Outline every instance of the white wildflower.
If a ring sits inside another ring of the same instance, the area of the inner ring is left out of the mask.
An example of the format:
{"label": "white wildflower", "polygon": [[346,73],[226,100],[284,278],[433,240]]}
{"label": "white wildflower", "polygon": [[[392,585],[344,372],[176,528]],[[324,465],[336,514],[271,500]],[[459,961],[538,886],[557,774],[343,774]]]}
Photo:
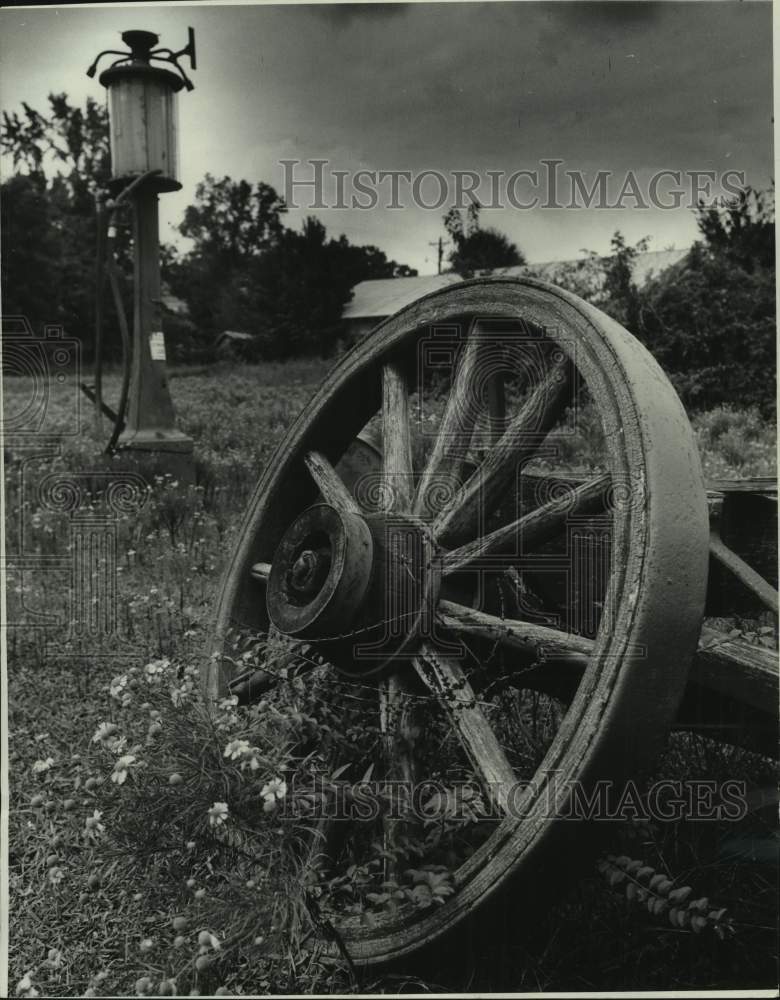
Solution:
{"label": "white wildflower", "polygon": [[276,808],[277,800],[281,800],[287,795],[287,783],[282,779],[277,777],[264,785],[260,793],[263,800],[263,811],[270,812]]}
{"label": "white wildflower", "polygon": [[232,760],[236,760],[251,752],[251,747],[247,740],[241,739],[235,739],[228,743],[224,750],[223,756]]}
{"label": "white wildflower", "polygon": [[209,822],[211,826],[218,826],[224,823],[227,818],[229,812],[227,803],[223,802],[214,802],[213,806],[208,810]]}
{"label": "white wildflower", "polygon": [[120,675],[113,678],[110,683],[109,690],[110,696],[115,699],[119,699],[123,694],[128,682],[127,675]]}
{"label": "white wildflower", "polygon": [[63,963],[62,951],[51,947],[48,952],[46,963],[49,967],[56,969],[61,967]]}
{"label": "white wildflower", "polygon": [[198,943],[201,949],[206,950],[210,948],[214,950],[220,950],[221,946],[219,939],[211,932],[204,930],[198,935]]}
{"label": "white wildflower", "polygon": [[95,839],[105,832],[105,828],[101,821],[102,817],[102,812],[97,809],[93,811],[93,815],[86,818],[85,823],[85,832],[90,839]]}
{"label": "white wildflower", "polygon": [[28,991],[32,988],[32,979],[33,973],[32,970],[26,972],[22,979],[16,984],[16,993],[19,995]]}
{"label": "white wildflower", "polygon": [[58,866],[54,866],[48,870],[48,877],[51,884],[57,886],[64,878],[64,870]]}
{"label": "white wildflower", "polygon": [[166,658],[158,660],[152,661],[145,666],[144,671],[146,678],[149,683],[155,683],[160,681],[170,666],[170,661]]}
{"label": "white wildflower", "polygon": [[104,743],[118,732],[118,726],[112,723],[106,722],[102,722],[92,737],[92,743]]}
{"label": "white wildflower", "polygon": [[115,763],[113,772],[111,776],[111,781],[120,785],[124,783],[127,777],[129,769],[136,761],[136,756],[129,754],[120,757]]}
{"label": "white wildflower", "polygon": [[29,970],[17,984],[16,989],[16,994],[31,998],[37,997],[40,995],[38,990],[32,985],[33,970]]}
{"label": "white wildflower", "polygon": [[194,690],[194,686],[191,680],[186,676],[179,687],[172,686],[170,689],[171,700],[174,707],[180,707],[188,701]]}

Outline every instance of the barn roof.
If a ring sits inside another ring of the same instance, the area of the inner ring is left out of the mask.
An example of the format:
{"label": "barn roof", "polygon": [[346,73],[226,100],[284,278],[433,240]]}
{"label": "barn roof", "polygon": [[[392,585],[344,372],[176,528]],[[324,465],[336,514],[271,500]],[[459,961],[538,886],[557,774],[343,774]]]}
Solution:
{"label": "barn roof", "polygon": [[[451,272],[446,274],[397,278],[369,280],[358,283],[353,290],[353,297],[343,310],[343,318],[349,320],[380,318],[389,316],[427,294],[445,286],[457,283],[462,279],[456,274]],[[688,253],[688,249],[678,250],[649,251],[639,254],[635,259],[633,273],[635,283],[640,287],[645,284],[652,274],[656,274],[680,260]],[[485,273],[515,276],[529,275],[554,282],[558,271],[583,262],[585,257],[568,261],[555,261],[496,269]]]}
{"label": "barn roof", "polygon": [[353,298],[344,308],[343,315],[344,319],[356,319],[388,316],[425,295],[445,286],[460,282],[460,277],[453,273],[436,275],[369,280],[358,283],[353,290]]}

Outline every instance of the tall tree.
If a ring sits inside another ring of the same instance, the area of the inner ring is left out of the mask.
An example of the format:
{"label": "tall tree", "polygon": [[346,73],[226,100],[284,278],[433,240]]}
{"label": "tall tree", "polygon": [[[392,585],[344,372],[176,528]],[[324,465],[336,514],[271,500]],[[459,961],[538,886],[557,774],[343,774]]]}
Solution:
{"label": "tall tree", "polygon": [[239,265],[272,246],[283,230],[281,216],[287,211],[284,201],[270,185],[260,182],[254,186],[245,180],[235,181],[226,176],[218,180],[208,173],[196,189],[196,203],[186,209],[178,231],[193,241],[195,254],[221,265]]}
{"label": "tall tree", "polygon": [[[21,112],[4,112],[0,132],[0,150],[10,157],[17,173],[2,184],[3,239],[2,274],[5,313],[24,313],[35,328],[47,323],[63,323],[70,334],[81,338],[87,355],[92,342],[95,284],[96,222],[94,196],[110,177],[110,159],[107,111],[90,97],[83,108],[72,105],[65,94],[49,94],[47,111],[41,112],[24,103]],[[129,219],[119,219],[117,242],[122,260],[127,264],[130,241]],[[106,313],[110,323],[114,318],[111,302]]]}
{"label": "tall tree", "polygon": [[94,190],[107,184],[110,174],[110,153],[107,109],[92,98],[87,99],[84,109],[71,105],[65,93],[48,95],[48,112],[40,112],[23,102],[23,115],[13,112],[3,112],[0,134],[0,150],[11,156],[14,168],[23,167],[26,174],[58,177],[66,185],[67,193],[77,210],[91,210]]}
{"label": "tall tree", "polygon": [[757,269],[775,268],[775,235],[774,188],[764,193],[747,187],[737,198],[707,206],[701,205],[696,209],[697,223],[703,242],[710,254],[719,255],[731,260],[741,268],[751,273]]}
{"label": "tall tree", "polygon": [[634,281],[633,273],[637,257],[647,251],[650,241],[646,236],[633,245],[628,244],[621,232],[616,230],[611,240],[612,253],[603,261],[605,274],[603,292],[604,300],[609,306],[610,314],[630,330],[637,330],[639,326],[641,306],[639,290]]}
{"label": "tall tree", "polygon": [[324,224],[310,216],[305,221],[300,232],[285,229],[273,247],[257,258],[251,269],[249,294],[255,329],[258,334],[257,350],[264,357],[280,357],[316,353],[326,356],[334,350],[343,331],[341,314],[355,284],[363,280],[413,275],[415,270],[387,258],[377,247],[352,245],[343,234],[337,239],[328,239]]}
{"label": "tall tree", "polygon": [[476,202],[472,202],[467,209],[465,219],[460,211],[453,206],[444,217],[445,228],[453,243],[453,249],[448,258],[454,271],[464,277],[469,277],[479,271],[525,264],[525,257],[515,244],[504,235],[494,228],[481,229],[479,216],[481,206]]}
{"label": "tall tree", "polygon": [[218,180],[208,173],[197,187],[195,203],[186,209],[178,231],[193,243],[191,250],[177,260],[170,261],[167,272],[173,291],[187,301],[192,318],[205,344],[224,328],[239,328],[247,324],[247,312],[251,313],[248,286],[248,272],[254,260],[276,244],[284,230],[281,216],[287,211],[284,201],[271,186],[261,182],[253,185],[244,180],[235,181],[227,176]]}
{"label": "tall tree", "polygon": [[5,315],[24,315],[36,328],[45,323],[61,323],[65,318],[62,299],[62,235],[55,222],[56,216],[46,189],[45,179],[39,173],[13,176],[3,182],[0,192],[0,226],[3,311]]}

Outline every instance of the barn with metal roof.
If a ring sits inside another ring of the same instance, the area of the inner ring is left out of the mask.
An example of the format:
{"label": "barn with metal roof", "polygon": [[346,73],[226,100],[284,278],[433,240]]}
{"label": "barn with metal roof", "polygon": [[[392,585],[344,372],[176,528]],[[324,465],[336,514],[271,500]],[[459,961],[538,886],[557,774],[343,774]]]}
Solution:
{"label": "barn with metal roof", "polygon": [[[425,295],[444,287],[462,281],[461,277],[452,271],[445,274],[370,280],[358,283],[354,288],[352,299],[345,306],[342,315],[347,324],[349,339],[356,339],[369,332],[384,319]],[[634,280],[640,288],[650,277],[659,273],[684,258],[688,250],[671,250],[643,252],[636,257],[633,270]],[[556,261],[503,268],[484,273],[494,275],[529,275],[554,283],[558,274],[586,263],[587,257],[569,261]]]}

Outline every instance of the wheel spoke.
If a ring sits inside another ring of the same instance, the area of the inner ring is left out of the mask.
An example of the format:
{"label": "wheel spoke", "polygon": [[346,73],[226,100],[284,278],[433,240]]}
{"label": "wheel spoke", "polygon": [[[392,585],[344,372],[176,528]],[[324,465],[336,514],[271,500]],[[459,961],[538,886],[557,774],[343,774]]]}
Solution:
{"label": "wheel spoke", "polygon": [[469,332],[449,395],[444,413],[432,451],[429,456],[416,493],[413,511],[418,515],[423,515],[427,512],[429,492],[445,475],[448,482],[451,476],[459,485],[463,475],[463,463],[468,451],[479,407],[476,391],[481,341],[476,322]]}
{"label": "wheel spoke", "polygon": [[[327,869],[333,862],[347,832],[345,828],[347,824],[339,822],[339,818],[329,814],[330,804],[328,800],[329,791],[324,793],[322,802],[323,814],[317,818],[311,829],[311,837],[306,868],[314,868],[322,871]],[[328,772],[335,773],[338,769],[332,760]]]}
{"label": "wheel spoke", "polygon": [[[292,639],[280,631],[272,624],[269,628],[266,643],[266,664],[277,678],[284,675],[284,671],[294,663],[301,658],[302,644],[299,640]],[[314,661],[305,660],[309,669],[315,665]]]}
{"label": "wheel spoke", "polygon": [[477,534],[480,510],[487,512],[491,511],[517,472],[533,455],[546,435],[560,417],[571,400],[571,363],[565,358],[557,363],[533,392],[512,420],[502,436],[476,471],[469,479],[459,497],[455,498],[436,518],[433,529],[436,539],[449,544]]}
{"label": "wheel spoke", "polygon": [[[383,476],[384,480],[383,509],[389,514],[411,511],[414,492],[414,485],[408,391],[405,379],[396,364],[386,363],[383,370],[382,416],[383,438]],[[391,780],[414,781],[412,709],[407,682],[397,674],[379,681],[380,719],[388,775]],[[387,845],[392,845],[396,824],[387,821],[385,831]]]}
{"label": "wheel spoke", "polygon": [[[416,777],[415,756],[414,758],[416,733],[414,722],[415,709],[408,682],[402,675],[398,674],[379,680],[379,709],[386,777],[390,782],[403,781],[410,794]],[[399,825],[399,821],[384,817],[384,835],[385,849],[390,850],[394,845]],[[388,864],[385,869],[385,878],[391,878],[394,874],[394,865]]]}
{"label": "wheel spoke", "polygon": [[380,681],[380,728],[383,735],[384,750],[388,768],[394,778],[408,782],[415,781],[415,763],[414,759],[415,733],[413,722],[413,702],[409,685],[403,675],[395,674]]}
{"label": "wheel spoke", "polygon": [[305,456],[306,465],[326,503],[343,512],[357,512],[359,508],[356,502],[339,476],[335,469],[324,455],[317,451],[310,451]]}
{"label": "wheel spoke", "polygon": [[383,475],[385,487],[383,509],[387,512],[408,512],[411,508],[414,488],[408,392],[405,379],[396,364],[386,363],[383,369],[383,405],[382,416],[383,438]]}
{"label": "wheel spoke", "polygon": [[459,571],[483,558],[509,551],[516,553],[532,551],[558,535],[564,528],[569,517],[580,516],[599,509],[611,481],[610,475],[606,474],[581,485],[564,496],[555,499],[487,535],[444,554],[442,558],[442,574],[446,575]]}
{"label": "wheel spoke", "polygon": [[[596,641],[585,637],[563,633],[534,623],[506,620],[448,601],[440,601],[438,618],[441,625],[461,635],[473,635],[497,641],[522,654],[525,662],[540,664],[534,671],[519,671],[517,675],[533,689],[557,692],[567,701],[573,694]],[[763,711],[776,702],[778,678],[777,656],[775,651],[753,645],[712,628],[704,626],[691,664],[688,690],[693,699],[698,698],[700,689],[733,698],[733,703],[745,705]],[[564,663],[573,669],[559,676],[556,665]]]}
{"label": "wheel spoke", "polygon": [[307,659],[302,653],[302,648],[300,643],[290,639],[272,625],[267,633],[264,666],[255,666],[248,668],[230,679],[227,685],[228,694],[239,698],[239,704],[249,704],[257,700],[274,687],[287,668],[297,664],[300,668],[300,672],[306,672],[316,666],[316,661]]}
{"label": "wheel spoke", "polygon": [[334,833],[338,828],[336,824],[329,817],[320,817],[311,829],[311,840],[305,869],[315,869],[322,872],[332,862],[334,851],[333,847]]}
{"label": "wheel spoke", "polygon": [[449,601],[440,601],[438,619],[439,624],[464,638],[471,636],[498,644],[512,655],[503,659],[504,668],[495,680],[500,684],[544,692],[568,703],[574,696],[587,666],[594,644],[593,640],[534,623],[497,617]]}
{"label": "wheel spoke", "polygon": [[442,656],[429,643],[424,643],[419,654],[415,658],[415,667],[422,680],[448,714],[451,723],[490,801],[506,813],[509,790],[516,780],[514,771],[476,698],[470,683],[458,662]]}
{"label": "wheel spoke", "polygon": [[228,695],[239,698],[239,704],[249,704],[258,699],[275,685],[278,679],[276,674],[260,668],[248,670],[235,677],[228,682]]}
{"label": "wheel spoke", "polygon": [[472,435],[471,448],[472,455],[483,455],[498,442],[507,426],[506,413],[506,401],[504,379],[504,374],[500,369],[483,375],[485,387],[486,405],[478,414]]}
{"label": "wheel spoke", "polygon": [[710,554],[725,567],[771,611],[776,615],[778,614],[778,591],[736,553],[724,543],[717,533],[713,531],[710,538]]}
{"label": "wheel spoke", "polygon": [[488,383],[488,416],[489,438],[491,445],[496,443],[501,437],[506,427],[506,406],[504,376],[503,371],[497,370],[491,376]]}
{"label": "wheel spoke", "polygon": [[523,654],[530,659],[583,659],[589,656],[594,646],[594,640],[534,623],[503,618],[467,607],[452,601],[440,600],[437,611],[437,617],[441,625],[460,634],[471,635],[496,641]]}

